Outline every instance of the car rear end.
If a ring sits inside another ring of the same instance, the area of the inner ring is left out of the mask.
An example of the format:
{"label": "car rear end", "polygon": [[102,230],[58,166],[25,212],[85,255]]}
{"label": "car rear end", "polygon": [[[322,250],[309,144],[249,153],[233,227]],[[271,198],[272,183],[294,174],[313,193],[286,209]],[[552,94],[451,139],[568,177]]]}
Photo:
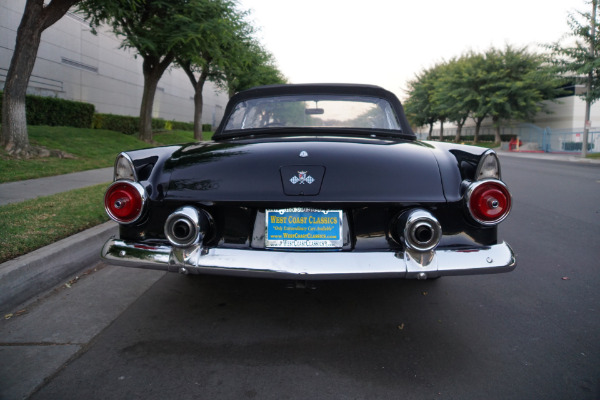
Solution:
{"label": "car rear end", "polygon": [[[291,279],[333,279],[385,277],[425,279],[448,275],[506,272],[515,268],[514,254],[507,244],[497,242],[497,225],[508,215],[511,205],[510,193],[500,178],[499,162],[493,151],[452,152],[446,148],[412,142],[331,138],[320,142],[287,139],[185,146],[160,157],[152,167],[134,160],[147,160],[146,153],[125,153],[117,159],[114,182],[107,192],[105,203],[108,214],[120,224],[120,237],[109,240],[103,248],[103,258],[114,264],[192,274],[206,273]],[[137,176],[145,169],[146,181]]]}

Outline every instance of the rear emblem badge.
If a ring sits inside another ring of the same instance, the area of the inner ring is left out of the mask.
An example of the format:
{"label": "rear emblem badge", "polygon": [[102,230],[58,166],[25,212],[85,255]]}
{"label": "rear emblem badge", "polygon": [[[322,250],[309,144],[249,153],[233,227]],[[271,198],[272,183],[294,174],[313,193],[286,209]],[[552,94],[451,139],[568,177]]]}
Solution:
{"label": "rear emblem badge", "polygon": [[305,151],[301,151],[299,155],[300,157],[304,158],[308,157],[308,153]]}
{"label": "rear emblem badge", "polygon": [[307,171],[298,171],[298,175],[291,178],[290,181],[293,184],[302,184],[306,183],[311,184],[316,180],[312,177],[313,176],[307,175]]}

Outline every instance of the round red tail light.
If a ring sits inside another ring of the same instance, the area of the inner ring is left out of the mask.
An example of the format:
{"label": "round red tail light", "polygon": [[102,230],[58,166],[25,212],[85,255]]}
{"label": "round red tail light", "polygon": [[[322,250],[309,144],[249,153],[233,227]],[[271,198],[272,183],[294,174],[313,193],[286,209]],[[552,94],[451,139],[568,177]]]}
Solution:
{"label": "round red tail light", "polygon": [[138,182],[122,181],[117,181],[110,185],[105,194],[104,201],[106,213],[117,222],[124,224],[132,223],[139,219],[143,211],[146,199],[145,192],[142,186]]}
{"label": "round red tail light", "polygon": [[507,217],[511,208],[511,196],[505,184],[498,180],[490,180],[484,180],[475,182],[468,188],[466,197],[468,209],[472,217],[478,222],[484,225],[492,225],[497,224]]}

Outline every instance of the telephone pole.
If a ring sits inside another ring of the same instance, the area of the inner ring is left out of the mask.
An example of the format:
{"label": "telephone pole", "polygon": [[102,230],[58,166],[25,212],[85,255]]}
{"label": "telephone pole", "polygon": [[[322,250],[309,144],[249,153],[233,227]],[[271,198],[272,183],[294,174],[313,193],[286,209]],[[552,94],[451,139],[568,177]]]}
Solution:
{"label": "telephone pole", "polygon": [[[587,157],[588,151],[588,136],[591,125],[590,117],[591,101],[591,95],[593,75],[592,69],[589,70],[586,88],[587,89],[586,98],[585,123],[582,141],[582,151],[581,155],[583,158]],[[597,0],[592,0],[592,9],[590,29],[590,51],[589,55],[591,61],[596,58],[595,50],[596,34],[596,16]]]}

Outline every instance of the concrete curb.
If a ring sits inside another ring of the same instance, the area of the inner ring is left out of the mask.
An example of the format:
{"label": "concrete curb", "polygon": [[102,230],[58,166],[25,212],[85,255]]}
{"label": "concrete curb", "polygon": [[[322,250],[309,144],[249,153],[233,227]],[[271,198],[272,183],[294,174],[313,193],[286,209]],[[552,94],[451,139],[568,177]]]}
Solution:
{"label": "concrete curb", "polygon": [[52,288],[77,272],[100,261],[100,250],[105,241],[118,232],[118,225],[114,222],[110,221],[69,237],[20,257],[0,264],[0,315],[10,311],[14,308],[37,295]]}

